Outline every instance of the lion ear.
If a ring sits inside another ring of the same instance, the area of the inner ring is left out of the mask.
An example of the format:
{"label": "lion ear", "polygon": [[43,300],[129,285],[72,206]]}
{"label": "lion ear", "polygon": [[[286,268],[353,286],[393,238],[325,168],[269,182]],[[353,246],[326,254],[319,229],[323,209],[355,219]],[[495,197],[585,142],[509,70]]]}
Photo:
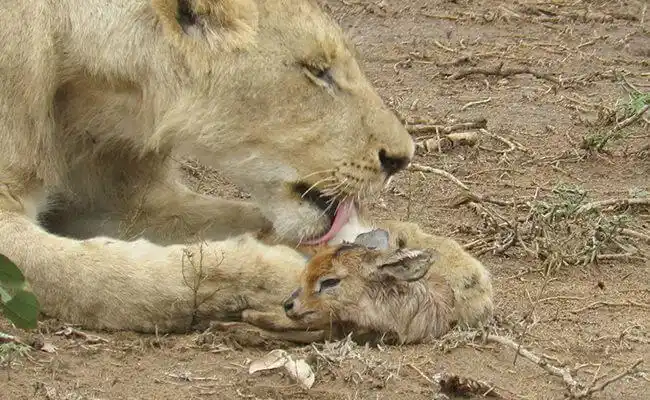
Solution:
{"label": "lion ear", "polygon": [[201,26],[203,22],[199,17],[198,10],[193,7],[195,5],[189,0],[178,0],[178,3],[176,11],[176,19],[178,24],[185,34],[196,37],[201,36],[202,32]]}
{"label": "lion ear", "polygon": [[244,46],[252,41],[256,33],[258,21],[258,11],[257,6],[253,0],[152,0],[152,5],[158,16],[165,30],[178,38],[190,37],[207,42],[210,46],[230,49]]}

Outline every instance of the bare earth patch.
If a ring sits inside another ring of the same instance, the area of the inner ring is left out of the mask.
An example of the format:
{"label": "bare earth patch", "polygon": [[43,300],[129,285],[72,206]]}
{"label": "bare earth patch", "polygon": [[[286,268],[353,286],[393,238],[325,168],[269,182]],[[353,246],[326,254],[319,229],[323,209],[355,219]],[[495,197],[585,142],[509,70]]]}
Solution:
{"label": "bare earth patch", "polygon": [[[5,399],[381,399],[479,398],[532,399],[588,398],[647,399],[650,386],[650,129],[650,15],[646,1],[498,1],[330,0],[321,2],[351,34],[362,55],[366,69],[387,102],[399,113],[418,142],[418,156],[410,170],[397,177],[372,207],[375,217],[414,220],[431,233],[455,237],[488,266],[494,277],[497,319],[483,334],[454,332],[435,343],[418,346],[366,348],[348,342],[302,347],[266,342],[253,335],[216,332],[164,336],[75,331],[60,321],[43,321],[38,332],[27,335],[0,321],[0,332],[13,334],[43,350],[23,352],[16,343],[0,345],[0,398]],[[279,369],[248,375],[248,364],[278,347],[309,362],[317,377],[312,387],[305,390]],[[187,177],[202,192],[233,197],[247,197],[214,173],[196,164],[186,165]],[[523,344],[518,355],[510,341]]]}

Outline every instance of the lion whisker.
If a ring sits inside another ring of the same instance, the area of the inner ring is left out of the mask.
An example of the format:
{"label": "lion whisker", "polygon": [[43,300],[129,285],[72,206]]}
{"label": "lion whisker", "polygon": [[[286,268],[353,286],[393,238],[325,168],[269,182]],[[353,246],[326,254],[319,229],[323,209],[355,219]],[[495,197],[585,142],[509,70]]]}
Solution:
{"label": "lion whisker", "polygon": [[338,189],[345,184],[348,180],[348,178],[345,178],[344,180],[340,182],[335,186],[326,188],[321,191],[325,196],[330,197],[336,196],[338,193]]}
{"label": "lion whisker", "polygon": [[332,180],[336,181],[334,177],[327,177],[317,181],[304,192],[301,196],[301,198],[303,198],[313,189],[319,184],[325,182]]}
{"label": "lion whisker", "polygon": [[331,173],[335,172],[335,170],[333,169],[325,169],[327,170],[323,170],[312,172],[306,175],[302,176],[299,180],[304,180],[309,177],[320,174]]}

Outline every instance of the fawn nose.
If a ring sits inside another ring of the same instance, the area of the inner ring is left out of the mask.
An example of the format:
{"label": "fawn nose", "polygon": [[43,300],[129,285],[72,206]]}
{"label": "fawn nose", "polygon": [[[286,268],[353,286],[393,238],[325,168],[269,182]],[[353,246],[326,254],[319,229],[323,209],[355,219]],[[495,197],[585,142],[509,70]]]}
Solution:
{"label": "fawn nose", "polygon": [[294,300],[292,299],[287,299],[283,304],[284,311],[287,313],[294,309]]}
{"label": "fawn nose", "polygon": [[410,160],[408,157],[398,156],[392,156],[387,153],[385,149],[381,149],[378,154],[381,167],[384,172],[389,176],[393,175],[398,172],[404,169],[409,164]]}

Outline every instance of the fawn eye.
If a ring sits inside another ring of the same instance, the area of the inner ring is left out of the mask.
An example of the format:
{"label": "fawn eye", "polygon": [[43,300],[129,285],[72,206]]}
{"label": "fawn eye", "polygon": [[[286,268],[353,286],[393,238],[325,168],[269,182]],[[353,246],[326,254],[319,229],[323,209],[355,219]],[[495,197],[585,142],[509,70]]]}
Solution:
{"label": "fawn eye", "polygon": [[329,278],[331,279],[326,279],[320,282],[320,285],[319,292],[321,292],[326,289],[335,287],[336,286],[340,283],[340,279],[334,278]]}

